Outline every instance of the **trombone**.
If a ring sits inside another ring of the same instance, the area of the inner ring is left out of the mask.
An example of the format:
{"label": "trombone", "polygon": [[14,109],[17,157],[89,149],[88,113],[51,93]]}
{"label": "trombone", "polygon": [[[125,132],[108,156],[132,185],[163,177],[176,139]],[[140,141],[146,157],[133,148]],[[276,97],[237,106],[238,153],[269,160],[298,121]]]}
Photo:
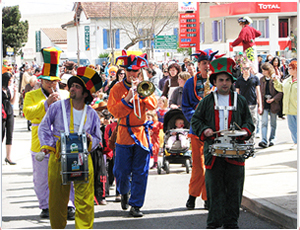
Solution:
{"label": "trombone", "polygon": [[[155,90],[155,86],[152,82],[148,81],[141,81],[137,86],[135,91],[132,87],[131,89],[133,90],[133,99],[132,103],[133,103],[134,112],[135,116],[139,119],[141,119],[142,114],[141,113],[140,105],[140,101],[138,97],[139,95],[143,97],[147,97],[153,94]],[[134,98],[137,93],[137,99]],[[136,100],[137,100],[137,107],[136,104],[135,99]]]}

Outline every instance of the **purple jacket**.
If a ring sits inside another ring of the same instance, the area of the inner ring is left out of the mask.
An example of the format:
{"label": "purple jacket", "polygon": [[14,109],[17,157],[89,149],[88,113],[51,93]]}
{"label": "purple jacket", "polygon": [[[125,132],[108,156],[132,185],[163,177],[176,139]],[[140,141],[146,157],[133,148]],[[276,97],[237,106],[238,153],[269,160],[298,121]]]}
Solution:
{"label": "purple jacket", "polygon": [[[44,146],[49,146],[48,150],[52,148],[56,149],[56,142],[60,136],[60,131],[64,131],[63,115],[62,112],[61,101],[54,102],[56,103],[51,104],[47,112],[39,126],[38,131],[38,135],[40,142],[41,147]],[[83,128],[86,132],[92,136],[92,145],[90,151],[92,151],[97,148],[97,147],[101,141],[100,120],[95,110],[88,106],[87,108],[86,119]],[[64,100],[65,104],[68,124],[70,130],[70,119],[71,121],[70,112],[71,108],[70,99]]]}

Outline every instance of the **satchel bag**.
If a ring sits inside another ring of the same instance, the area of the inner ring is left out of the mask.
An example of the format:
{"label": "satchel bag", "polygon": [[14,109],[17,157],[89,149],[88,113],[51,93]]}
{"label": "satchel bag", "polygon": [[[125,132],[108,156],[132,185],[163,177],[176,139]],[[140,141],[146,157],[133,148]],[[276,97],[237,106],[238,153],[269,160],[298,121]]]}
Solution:
{"label": "satchel bag", "polygon": [[111,150],[114,150],[115,148],[115,144],[117,137],[118,128],[120,120],[121,119],[119,119],[116,127],[113,131],[111,135],[108,140],[108,145]]}
{"label": "satchel bag", "polygon": [[3,103],[2,106],[2,120],[6,120],[7,116],[7,114],[4,108]]}

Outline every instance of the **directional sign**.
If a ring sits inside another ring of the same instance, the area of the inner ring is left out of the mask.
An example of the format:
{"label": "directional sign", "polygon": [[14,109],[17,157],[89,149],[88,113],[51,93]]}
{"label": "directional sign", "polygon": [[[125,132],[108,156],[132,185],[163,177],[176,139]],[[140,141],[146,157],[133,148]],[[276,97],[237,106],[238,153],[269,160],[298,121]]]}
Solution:
{"label": "directional sign", "polygon": [[85,26],[85,50],[90,50],[90,27],[89,26]]}
{"label": "directional sign", "polygon": [[155,49],[177,49],[177,36],[175,35],[158,35],[160,36],[155,36]]}

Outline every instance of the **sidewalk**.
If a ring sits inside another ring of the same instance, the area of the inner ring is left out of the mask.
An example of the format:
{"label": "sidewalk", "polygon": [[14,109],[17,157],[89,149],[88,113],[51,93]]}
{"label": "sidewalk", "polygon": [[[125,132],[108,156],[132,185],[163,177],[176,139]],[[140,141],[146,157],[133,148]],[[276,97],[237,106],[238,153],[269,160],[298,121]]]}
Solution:
{"label": "sidewalk", "polygon": [[[279,119],[277,123],[277,129],[278,141],[276,145],[265,149],[257,148],[257,152],[255,157],[246,159],[244,191],[242,205],[245,209],[257,214],[257,215],[270,220],[274,223],[280,224],[284,228],[297,229],[297,150],[289,150],[292,143],[286,120]],[[14,142],[13,149],[13,158],[18,164],[14,166],[4,165],[5,151],[5,144],[2,148],[2,214],[5,212],[4,222],[2,222],[6,227],[13,228],[45,228],[50,228],[49,220],[40,219],[38,215],[40,212],[32,184],[32,166],[29,149],[30,149],[30,132],[27,131],[26,119],[22,118],[16,117],[15,122]],[[256,139],[257,144],[260,139]],[[182,206],[182,204],[177,205]]]}
{"label": "sidewalk", "polygon": [[[254,158],[246,159],[244,192],[243,195],[242,206],[261,216],[281,225],[285,228],[297,229],[297,150],[290,150],[292,142],[283,140],[275,145],[265,149],[257,148],[258,152]],[[289,140],[290,137],[289,130],[282,133],[277,131],[278,138],[285,137]],[[278,120],[279,127],[285,124],[286,121],[282,121]]]}

